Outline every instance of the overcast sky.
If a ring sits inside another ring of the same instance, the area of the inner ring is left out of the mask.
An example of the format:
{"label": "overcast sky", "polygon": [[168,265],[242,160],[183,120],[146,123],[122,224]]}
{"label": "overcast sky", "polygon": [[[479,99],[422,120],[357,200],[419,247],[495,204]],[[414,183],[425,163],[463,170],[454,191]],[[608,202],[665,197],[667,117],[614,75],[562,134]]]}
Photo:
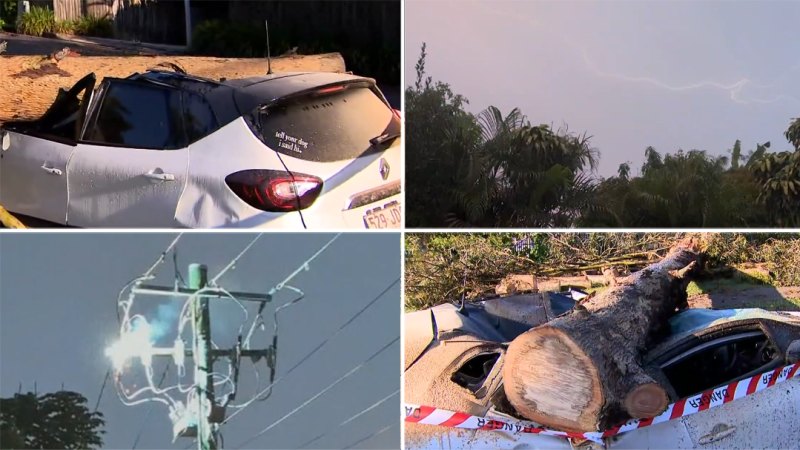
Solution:
{"label": "overcast sky", "polygon": [[568,125],[570,130],[594,135],[592,142],[601,152],[600,175],[614,175],[619,164],[630,160],[635,173],[640,169],[645,148],[651,144],[661,153],[702,148],[716,154],[725,154],[737,138],[742,140],[744,151],[755,148],[755,144],[772,141],[774,151],[791,148],[783,135],[793,117],[800,117],[800,27],[796,26],[800,11],[799,1],[557,1],[532,1],[405,0],[405,62],[406,84],[414,83],[414,68],[422,41],[428,42],[426,68],[434,79],[444,81],[470,101],[469,111],[476,113],[492,104],[505,113],[518,106],[534,124]]}
{"label": "overcast sky", "polygon": [[[19,389],[32,392],[36,381],[39,393],[58,391],[63,386],[85,395],[93,408],[109,363],[103,351],[118,335],[116,298],[123,285],[144,272],[175,236],[171,234],[66,233],[56,234],[2,234],[0,240],[0,397],[12,397]],[[291,284],[305,292],[307,298],[279,314],[278,377],[286,372],[400,277],[399,234],[343,234]],[[391,425],[389,429],[362,442],[355,448],[397,448],[400,441],[399,394],[341,428],[339,424],[399,389],[399,341],[321,397],[251,443],[245,448],[295,448],[321,434],[326,435],[312,444],[315,448],[343,448]],[[288,377],[276,385],[270,399],[255,403],[222,427],[226,448],[238,448],[244,441],[294,409],[399,336],[400,312],[400,286],[399,282]],[[264,292],[289,275],[333,235],[266,233],[219,284],[227,289]],[[105,447],[130,449],[145,420],[145,430],[136,448],[185,448],[192,442],[184,437],[171,445],[172,433],[165,405],[149,405],[123,406],[110,381],[99,406],[106,419]],[[207,264],[211,275],[217,273],[253,238],[253,234],[185,234],[178,243],[179,263],[185,277],[185,266],[194,261]],[[213,302],[211,311],[213,339],[221,347],[231,346],[243,314],[236,305]],[[244,361],[237,403],[253,396],[255,383],[251,363]],[[149,300],[136,296],[134,309],[153,318],[159,304],[165,309],[171,300]],[[255,348],[271,342],[272,305],[264,311],[268,328],[254,339]],[[155,284],[171,286],[174,273],[171,259],[160,267]],[[277,295],[274,305],[293,299],[285,289]],[[227,365],[218,362],[214,369],[227,372]],[[173,383],[169,376],[164,386]]]}

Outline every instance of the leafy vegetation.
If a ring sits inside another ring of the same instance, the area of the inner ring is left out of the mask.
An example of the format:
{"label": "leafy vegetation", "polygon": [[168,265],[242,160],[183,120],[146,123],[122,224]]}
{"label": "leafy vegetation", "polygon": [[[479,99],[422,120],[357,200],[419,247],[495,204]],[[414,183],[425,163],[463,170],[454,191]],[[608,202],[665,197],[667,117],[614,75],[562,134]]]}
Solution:
{"label": "leafy vegetation", "polygon": [[17,22],[16,29],[18,33],[36,36],[41,36],[47,33],[52,33],[56,31],[56,20],[52,10],[44,7],[32,6],[29,12],[22,15]]}
{"label": "leafy vegetation", "polygon": [[[411,310],[420,309],[461,298],[474,299],[493,293],[496,285],[506,276],[512,274],[533,274],[540,277],[599,273],[602,269],[622,266],[635,270],[661,258],[672,245],[683,237],[686,233],[439,233],[421,234],[407,233],[405,262],[406,296],[406,308]],[[784,233],[764,234],[724,233],[709,233],[702,235],[708,273],[724,274],[734,283],[765,284],[776,286],[800,286],[800,235]],[[702,292],[703,281],[693,287],[698,293]]]}
{"label": "leafy vegetation", "polygon": [[106,17],[101,17],[83,16],[78,19],[61,21],[57,20],[52,10],[44,7],[33,6],[29,12],[22,15],[17,22],[16,28],[18,33],[36,36],[42,36],[46,34],[59,33],[103,37],[112,37],[114,33],[112,21]]}
{"label": "leafy vegetation", "polygon": [[89,410],[86,404],[87,399],[79,393],[67,391],[61,391],[40,396],[33,393],[17,394],[10,398],[0,398],[0,449],[25,449],[48,448],[77,449],[100,448],[103,444],[101,435],[105,433],[102,429],[105,423],[102,413]]}
{"label": "leafy vegetation", "polygon": [[17,17],[18,0],[0,0],[0,30],[8,27],[13,27]]}
{"label": "leafy vegetation", "polygon": [[114,37],[114,27],[112,22],[109,18],[105,17],[82,16],[81,18],[67,22],[69,25],[69,29],[68,33],[72,33],[77,35],[103,37]]}
{"label": "leafy vegetation", "polygon": [[735,142],[728,156],[715,156],[704,150],[677,151],[663,154],[649,146],[644,152],[644,162],[639,175],[634,177],[629,163],[620,165],[617,175],[606,179],[598,178],[594,173],[600,156],[587,133],[573,133],[565,128],[554,130],[546,125],[532,126],[518,108],[504,114],[492,105],[475,116],[465,110],[468,100],[452,91],[448,84],[434,80],[425,73],[426,47],[424,43],[416,67],[416,81],[406,91],[407,225],[414,227],[800,227],[800,119],[794,119],[785,134],[794,150],[770,153],[770,142],[758,145],[753,151],[743,152],[740,140]]}

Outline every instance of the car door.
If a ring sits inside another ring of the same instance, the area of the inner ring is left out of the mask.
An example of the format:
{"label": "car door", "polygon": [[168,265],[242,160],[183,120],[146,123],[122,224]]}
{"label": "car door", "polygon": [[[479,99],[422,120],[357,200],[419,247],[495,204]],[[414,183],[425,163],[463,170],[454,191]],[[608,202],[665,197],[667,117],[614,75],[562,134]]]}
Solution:
{"label": "car door", "polygon": [[90,101],[95,79],[94,74],[89,74],[68,91],[60,91],[56,100],[41,118],[33,121],[10,122],[5,125],[3,132],[8,134],[9,146],[0,152],[0,204],[10,211],[61,224],[66,224],[68,193],[66,168],[75,148],[78,132],[82,125],[87,106]]}
{"label": "car door", "polygon": [[67,217],[69,225],[89,227],[171,227],[176,225],[175,213],[179,199],[186,182],[188,160],[180,91],[168,86],[141,80],[106,79],[103,84],[97,106],[91,115],[67,167],[69,194]]}
{"label": "car door", "polygon": [[756,319],[764,311],[748,310],[698,310],[686,310],[671,319],[672,330],[691,330],[691,334],[667,343],[654,350],[647,358],[660,368],[679,398],[690,398],[710,389],[723,387],[735,381],[754,376],[759,380],[755,394],[725,402],[721,396],[710,396],[685,402],[683,413],[697,413],[622,434],[611,447],[620,449],[635,448],[730,448],[734,445],[740,448],[783,448],[800,438],[800,428],[784,418],[797,417],[800,412],[800,383],[795,380],[782,384],[780,388],[765,388],[760,375],[785,365],[784,345],[798,337],[795,329]]}

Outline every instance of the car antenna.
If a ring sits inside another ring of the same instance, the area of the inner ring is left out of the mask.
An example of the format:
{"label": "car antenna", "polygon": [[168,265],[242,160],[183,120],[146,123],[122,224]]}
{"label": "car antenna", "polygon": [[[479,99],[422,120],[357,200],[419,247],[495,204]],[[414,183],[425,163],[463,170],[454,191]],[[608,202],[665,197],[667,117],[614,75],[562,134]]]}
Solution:
{"label": "car antenna", "polygon": [[271,56],[269,40],[269,35],[268,20],[265,19],[266,39],[266,46],[268,65],[268,70],[267,75],[271,75],[273,73],[271,67]]}

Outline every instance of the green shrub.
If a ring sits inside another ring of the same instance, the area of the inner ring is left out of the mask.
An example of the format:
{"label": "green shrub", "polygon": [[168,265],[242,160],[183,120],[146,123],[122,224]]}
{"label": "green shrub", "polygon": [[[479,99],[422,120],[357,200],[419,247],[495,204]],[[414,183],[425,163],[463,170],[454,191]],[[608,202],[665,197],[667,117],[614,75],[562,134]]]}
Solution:
{"label": "green shrub", "polygon": [[12,28],[17,17],[17,12],[18,0],[0,0],[0,28]]}
{"label": "green shrub", "polygon": [[23,34],[37,36],[41,36],[46,33],[51,33],[55,31],[56,27],[56,22],[54,14],[52,10],[43,7],[33,6],[29,12],[22,15],[17,23],[17,32]]}
{"label": "green shrub", "polygon": [[113,23],[108,17],[100,17],[84,16],[73,22],[72,25],[74,34],[86,36],[107,37],[113,37],[114,33]]}
{"label": "green shrub", "polygon": [[74,29],[74,22],[66,20],[64,21],[56,21],[52,31],[55,33],[68,34],[72,34]]}

